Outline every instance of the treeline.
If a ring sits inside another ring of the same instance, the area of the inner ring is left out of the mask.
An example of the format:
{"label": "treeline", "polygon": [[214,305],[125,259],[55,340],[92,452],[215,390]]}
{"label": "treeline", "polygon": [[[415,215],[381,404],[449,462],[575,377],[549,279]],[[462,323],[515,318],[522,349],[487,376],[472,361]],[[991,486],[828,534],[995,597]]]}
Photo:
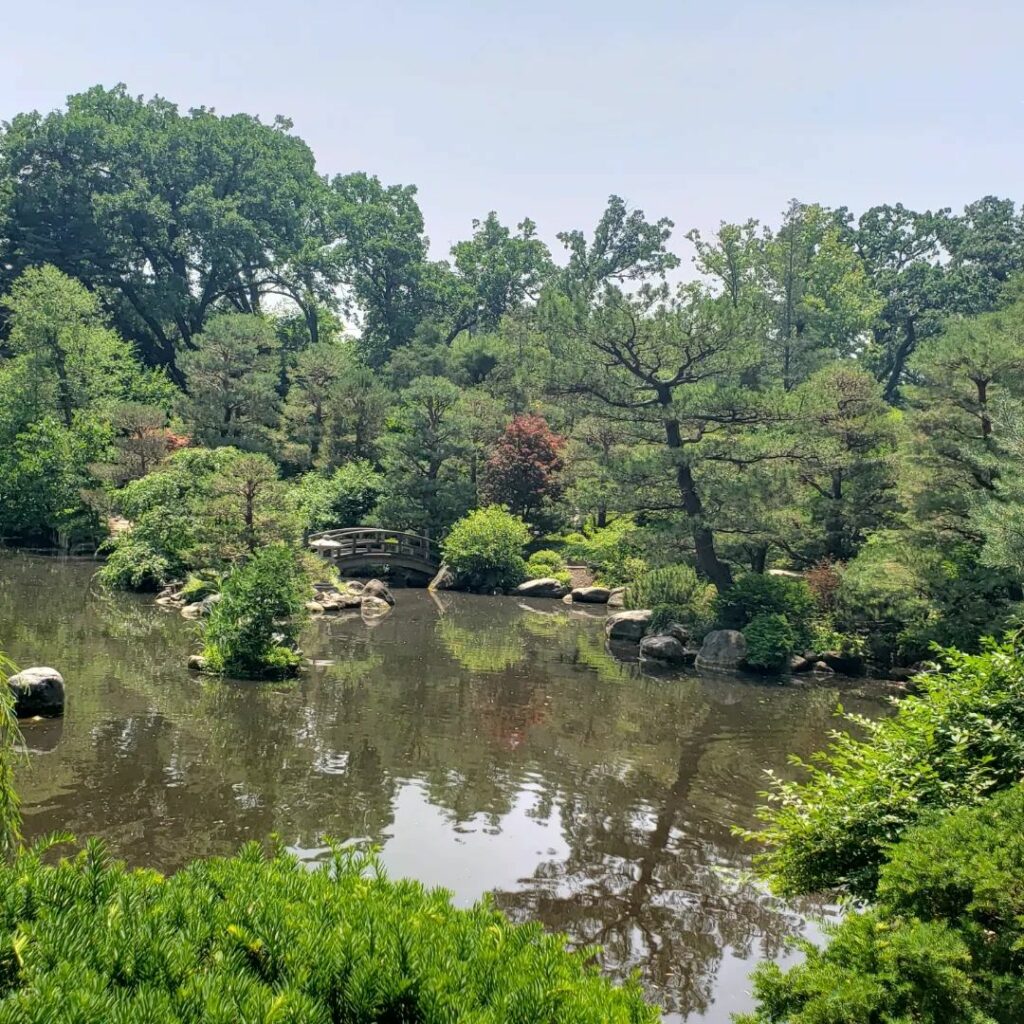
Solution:
{"label": "treeline", "polygon": [[0,430],[0,535],[10,543],[75,545],[102,541],[111,512],[135,524],[114,542],[116,583],[151,586],[195,565],[233,560],[267,541],[300,536],[303,529],[371,523],[443,535],[467,510],[497,502],[525,519],[547,549],[570,545],[610,582],[628,583],[648,569],[687,561],[722,593],[742,574],[781,568],[813,573],[815,592],[841,644],[871,643],[880,658],[915,662],[937,641],[973,648],[981,635],[1000,631],[1018,608],[1024,549],[1024,482],[1017,467],[1024,429],[1024,296],[1024,220],[1012,200],[984,197],[959,212],[880,205],[861,214],[793,201],[777,226],[725,223],[711,238],[690,232],[699,279],[675,288],[665,281],[678,266],[669,219],[652,221],[614,196],[592,230],[565,230],[553,255],[527,218],[513,228],[489,213],[444,260],[432,260],[414,186],[387,185],[361,172],[325,177],[288,122],[193,110],[98,87],[70,98],[64,111],[16,115],[0,133],[0,290],[3,294]]}

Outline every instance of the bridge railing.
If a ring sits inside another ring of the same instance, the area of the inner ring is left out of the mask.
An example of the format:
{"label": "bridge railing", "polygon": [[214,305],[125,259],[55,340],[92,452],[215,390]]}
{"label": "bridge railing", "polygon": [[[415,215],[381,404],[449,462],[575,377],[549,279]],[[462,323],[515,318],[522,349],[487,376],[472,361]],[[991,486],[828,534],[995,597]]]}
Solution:
{"label": "bridge railing", "polygon": [[308,537],[308,544],[313,550],[325,557],[337,559],[371,556],[376,560],[384,561],[387,556],[417,559],[432,565],[437,563],[436,546],[429,538],[405,532],[365,528],[348,528],[316,532]]}

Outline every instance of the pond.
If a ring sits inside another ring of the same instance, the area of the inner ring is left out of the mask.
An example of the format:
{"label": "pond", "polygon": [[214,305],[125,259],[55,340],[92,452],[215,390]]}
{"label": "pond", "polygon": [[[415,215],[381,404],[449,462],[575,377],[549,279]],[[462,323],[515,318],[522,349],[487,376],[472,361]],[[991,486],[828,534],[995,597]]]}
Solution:
{"label": "pond", "polygon": [[[301,857],[313,862],[324,855],[324,836],[377,844],[389,872],[448,887],[462,905],[488,892],[515,919],[535,918],[579,943],[602,945],[601,965],[617,977],[636,969],[670,1021],[727,1022],[730,1012],[750,1007],[747,974],[759,957],[789,958],[785,943],[828,907],[786,904],[769,897],[748,875],[752,850],[730,832],[733,825],[750,825],[767,768],[786,775],[788,753],[809,754],[826,741],[840,693],[834,686],[783,686],[691,675],[651,674],[606,652],[601,615],[556,603],[399,590],[393,613],[369,626],[357,615],[312,624],[303,644],[311,671],[295,684],[248,684],[199,678],[184,669],[196,626],[142,596],[101,594],[91,583],[95,563],[0,554],[0,642],[20,665],[49,664],[63,671],[70,699],[62,721],[26,723],[30,763],[18,776],[29,838],[57,830],[104,837],[119,858],[170,872],[195,856],[233,853],[243,842],[276,834]],[[846,708],[877,715],[882,703],[843,694]]]}

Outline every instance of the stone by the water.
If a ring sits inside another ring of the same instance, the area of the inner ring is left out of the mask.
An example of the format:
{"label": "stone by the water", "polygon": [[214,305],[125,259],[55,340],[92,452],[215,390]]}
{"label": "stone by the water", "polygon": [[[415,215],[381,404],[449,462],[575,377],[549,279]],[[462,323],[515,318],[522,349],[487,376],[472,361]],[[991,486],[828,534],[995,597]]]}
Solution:
{"label": "stone by the water", "polygon": [[546,577],[526,581],[515,588],[515,593],[520,596],[530,597],[561,598],[567,594],[568,588],[555,578],[551,577]]}
{"label": "stone by the water", "polygon": [[65,684],[62,675],[56,670],[50,667],[29,667],[8,678],[8,685],[15,700],[15,712],[20,717],[45,716],[57,716],[63,714],[65,703]]}
{"label": "stone by the water", "polygon": [[607,619],[605,628],[607,639],[639,642],[644,635],[650,622],[652,614],[651,610],[629,610],[613,614]]}
{"label": "stone by the water", "polygon": [[572,598],[574,603],[583,603],[606,604],[611,596],[611,592],[608,588],[597,586],[575,587],[571,593]]}
{"label": "stone by the water", "polygon": [[714,630],[705,637],[696,659],[696,667],[701,670],[724,671],[735,671],[741,668],[747,654],[747,644],[742,632],[735,630]]}

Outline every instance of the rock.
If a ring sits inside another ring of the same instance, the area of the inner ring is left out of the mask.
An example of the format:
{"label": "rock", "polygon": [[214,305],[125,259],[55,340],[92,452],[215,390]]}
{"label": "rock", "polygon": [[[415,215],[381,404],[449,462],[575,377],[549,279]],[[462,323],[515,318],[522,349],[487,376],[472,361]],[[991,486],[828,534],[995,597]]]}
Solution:
{"label": "rock", "polygon": [[686,625],[677,622],[673,622],[663,631],[665,635],[673,637],[677,640],[685,647],[691,638],[690,630]]}
{"label": "rock", "polygon": [[324,606],[320,603],[316,601],[306,601],[305,606],[306,610],[312,615],[322,615],[325,610]]}
{"label": "rock", "polygon": [[456,582],[456,577],[452,570],[446,565],[442,565],[435,576],[428,585],[428,590],[432,591],[454,589]]}
{"label": "rock", "polygon": [[804,656],[797,655],[793,655],[790,660],[790,672],[794,674],[800,674],[810,672],[814,666],[814,661]]}
{"label": "rock", "polygon": [[652,614],[650,610],[630,610],[616,613],[608,617],[605,627],[606,635],[610,640],[625,640],[638,642],[644,636]]}
{"label": "rock", "polygon": [[199,619],[202,615],[202,602],[196,602],[196,603],[184,605],[180,610],[180,614],[187,619]]}
{"label": "rock", "polygon": [[189,656],[187,664],[190,671],[204,672],[206,668],[206,660],[202,655],[194,654]]}
{"label": "rock", "polygon": [[377,617],[388,613],[391,609],[391,605],[383,599],[373,595],[364,596],[361,602],[361,611],[364,616],[371,617]]}
{"label": "rock", "polygon": [[613,588],[610,592],[607,604],[609,608],[622,608],[624,604],[625,587],[618,588]]}
{"label": "rock", "polygon": [[844,654],[837,652],[825,652],[821,656],[820,660],[829,666],[834,672],[848,676],[860,676],[863,671],[863,660],[860,656],[851,654]]}
{"label": "rock", "polygon": [[683,663],[686,659],[686,650],[683,644],[673,636],[663,634],[643,637],[640,642],[640,658],[672,663]]}
{"label": "rock", "polygon": [[214,593],[204,597],[200,603],[200,613],[204,616],[208,616],[212,611],[213,607],[221,601],[221,593]]}
{"label": "rock", "polygon": [[360,594],[364,591],[366,584],[360,581],[350,580],[343,583],[344,592],[355,594]]}
{"label": "rock", "polygon": [[736,630],[714,630],[705,637],[696,659],[696,667],[701,670],[720,671],[734,671],[740,668],[746,656],[747,650],[746,641],[742,633]]}
{"label": "rock", "polygon": [[57,670],[49,667],[30,667],[8,678],[8,685],[14,698],[16,714],[20,717],[45,716],[57,716],[63,714],[65,699],[65,686],[63,678]]}
{"label": "rock", "polygon": [[835,674],[834,670],[823,660],[819,660],[813,664],[813,671],[815,675],[831,676]]}
{"label": "rock", "polygon": [[324,611],[331,612],[360,607],[363,597],[358,593],[339,592],[335,590],[323,591],[319,596],[319,602],[323,607]]}
{"label": "rock", "polygon": [[566,595],[568,588],[555,578],[551,577],[546,577],[526,581],[515,588],[515,594],[526,597],[551,598],[560,598]]}
{"label": "rock", "polygon": [[370,597],[377,598],[385,602],[390,606],[393,606],[395,602],[394,598],[388,586],[382,581],[375,579],[371,579],[364,586],[361,592],[361,596],[364,601]]}
{"label": "rock", "polygon": [[571,592],[572,599],[574,603],[582,603],[605,604],[608,602],[611,592],[608,588],[596,586],[588,586],[586,587],[576,587]]}

